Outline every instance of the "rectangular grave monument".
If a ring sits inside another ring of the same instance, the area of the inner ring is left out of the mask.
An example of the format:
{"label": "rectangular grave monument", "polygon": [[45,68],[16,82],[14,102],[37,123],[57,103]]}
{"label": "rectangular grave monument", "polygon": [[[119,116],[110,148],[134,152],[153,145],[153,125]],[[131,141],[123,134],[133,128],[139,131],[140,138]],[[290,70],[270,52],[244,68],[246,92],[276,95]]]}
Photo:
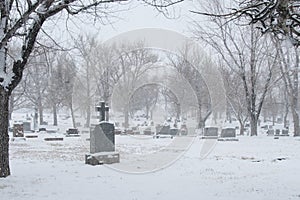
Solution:
{"label": "rectangular grave monument", "polygon": [[114,125],[111,123],[106,122],[102,121],[104,122],[100,122],[100,124],[95,126],[91,131],[90,138],[90,153],[107,152],[111,152],[115,151],[115,142]]}
{"label": "rectangular grave monument", "polygon": [[238,141],[238,138],[236,138],[236,129],[234,128],[223,128],[221,132],[221,134],[219,138],[218,137],[218,141]]}
{"label": "rectangular grave monument", "polygon": [[97,107],[97,111],[101,112],[100,113],[100,123],[92,127],[90,131],[90,154],[86,154],[85,159],[85,163],[88,164],[92,165],[109,164],[117,163],[121,160],[120,159],[119,153],[115,152],[115,129],[114,124],[108,122],[108,113],[109,109],[107,105],[106,107],[104,102],[101,102],[101,106]]}
{"label": "rectangular grave monument", "polygon": [[13,137],[24,137],[24,133],[23,124],[21,123],[17,123],[13,125]]}
{"label": "rectangular grave monument", "polygon": [[79,137],[80,136],[79,132],[77,128],[69,128],[66,132],[66,137]]}
{"label": "rectangular grave monument", "polygon": [[170,135],[170,125],[164,125],[163,127],[162,125],[158,131],[158,134],[163,135]]}
{"label": "rectangular grave monument", "polygon": [[218,137],[218,128],[216,127],[205,127],[204,130],[203,134],[202,139],[217,139]]}

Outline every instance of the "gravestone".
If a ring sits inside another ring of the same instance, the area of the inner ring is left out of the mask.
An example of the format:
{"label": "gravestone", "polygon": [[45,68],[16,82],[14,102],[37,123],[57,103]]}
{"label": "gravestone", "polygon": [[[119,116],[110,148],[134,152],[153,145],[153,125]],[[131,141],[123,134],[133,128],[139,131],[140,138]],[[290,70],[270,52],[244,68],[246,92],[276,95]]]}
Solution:
{"label": "gravestone", "polygon": [[13,137],[24,137],[24,133],[23,124],[19,123],[21,124],[18,123],[17,125],[17,123],[13,125]]}
{"label": "gravestone", "polygon": [[218,128],[216,127],[208,127],[204,128],[204,131],[202,139],[217,139],[218,137]]}
{"label": "gravestone", "polygon": [[162,125],[158,131],[158,134],[165,135],[170,135],[170,125],[164,125],[163,127]]}
{"label": "gravestone", "polygon": [[179,131],[178,128],[171,128],[170,131],[170,135],[175,136],[177,135]]}
{"label": "gravestone", "polygon": [[31,132],[31,123],[29,122],[23,122],[23,128],[24,132]]}
{"label": "gravestone", "polygon": [[267,131],[267,135],[270,136],[274,136],[274,131],[275,133],[274,129],[268,129]]}
{"label": "gravestone", "polygon": [[38,131],[41,132],[46,132],[47,130],[45,127],[41,127],[41,129],[40,127]]}
{"label": "gravestone", "polygon": [[288,131],[289,130],[284,128],[282,129],[276,129],[275,132],[275,136],[274,134],[275,137],[284,136],[289,136]]}
{"label": "gravestone", "polygon": [[63,138],[61,137],[48,137],[43,139],[46,141],[63,141]]}
{"label": "gravestone", "polygon": [[66,132],[66,137],[79,137],[80,136],[79,132],[77,128],[69,128]]}
{"label": "gravestone", "polygon": [[88,164],[92,165],[107,164],[118,163],[120,159],[119,157],[119,153],[115,152],[115,129],[114,124],[108,122],[108,114],[109,110],[108,106],[105,106],[105,102],[101,102],[101,106],[95,107],[98,109],[96,110],[100,112],[100,123],[91,128],[90,133],[90,154],[86,154],[85,159],[85,163]]}
{"label": "gravestone", "polygon": [[236,129],[234,128],[223,128],[221,132],[220,138],[218,138],[218,141],[238,141],[238,139],[236,137]]}
{"label": "gravestone", "polygon": [[157,134],[158,134],[162,127],[160,124],[157,124],[155,128]]}
{"label": "gravestone", "polygon": [[183,135],[187,135],[188,133],[187,125],[186,124],[182,124],[180,130],[180,134]]}
{"label": "gravestone", "polygon": [[143,132],[144,135],[152,135],[153,134],[151,130],[151,127],[147,127]]}
{"label": "gravestone", "polygon": [[289,136],[288,131],[287,129],[283,129],[282,132],[282,136]]}
{"label": "gravestone", "polygon": [[115,129],[115,135],[120,135],[122,133],[121,129]]}
{"label": "gravestone", "polygon": [[97,125],[95,126],[93,130],[91,130],[90,141],[90,153],[107,152],[111,152],[115,151],[115,141],[114,126],[112,123],[104,122],[104,121]]}

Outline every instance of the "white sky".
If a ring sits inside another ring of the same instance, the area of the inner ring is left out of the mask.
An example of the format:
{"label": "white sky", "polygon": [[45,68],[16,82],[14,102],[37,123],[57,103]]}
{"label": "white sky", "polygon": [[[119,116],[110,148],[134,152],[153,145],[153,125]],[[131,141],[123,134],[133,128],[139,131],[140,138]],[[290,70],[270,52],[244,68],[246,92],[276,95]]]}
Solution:
{"label": "white sky", "polygon": [[186,1],[175,6],[175,12],[176,18],[170,19],[167,18],[161,14],[152,7],[144,5],[140,3],[135,7],[129,10],[118,13],[118,17],[121,19],[116,19],[116,22],[107,25],[103,25],[99,23],[93,24],[93,20],[89,20],[89,23],[80,17],[82,19],[81,23],[77,18],[71,18],[68,21],[68,30],[67,32],[66,24],[65,20],[56,21],[52,23],[48,23],[45,28],[49,33],[58,43],[65,42],[71,38],[69,32],[72,32],[71,36],[76,38],[79,35],[93,34],[97,34],[100,40],[106,40],[121,33],[137,29],[144,28],[161,28],[173,30],[188,36],[191,33],[188,29],[188,25],[191,20],[192,14],[188,11],[194,8],[190,5],[192,1]]}

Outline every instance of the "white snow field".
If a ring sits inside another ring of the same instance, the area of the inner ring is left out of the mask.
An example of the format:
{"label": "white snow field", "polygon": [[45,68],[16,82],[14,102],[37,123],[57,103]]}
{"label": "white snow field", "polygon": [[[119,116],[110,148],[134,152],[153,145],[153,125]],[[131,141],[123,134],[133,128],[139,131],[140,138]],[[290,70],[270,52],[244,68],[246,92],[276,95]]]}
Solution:
{"label": "white snow field", "polygon": [[300,138],[290,137],[282,137],[276,140],[272,137],[262,136],[254,137],[240,136],[238,141],[229,141],[203,140],[196,137],[185,137],[158,139],[144,137],[138,138],[127,136],[116,136],[117,149],[120,153],[121,159],[120,164],[91,166],[84,163],[84,156],[89,150],[84,137],[74,138],[64,138],[64,141],[45,142],[42,137],[29,139],[22,141],[15,140],[10,142],[10,160],[12,176],[0,179],[0,200],[7,200],[54,200],[92,200],[96,199],[117,200],[140,200],[170,199],[174,200],[211,199],[275,200],[300,199]]}

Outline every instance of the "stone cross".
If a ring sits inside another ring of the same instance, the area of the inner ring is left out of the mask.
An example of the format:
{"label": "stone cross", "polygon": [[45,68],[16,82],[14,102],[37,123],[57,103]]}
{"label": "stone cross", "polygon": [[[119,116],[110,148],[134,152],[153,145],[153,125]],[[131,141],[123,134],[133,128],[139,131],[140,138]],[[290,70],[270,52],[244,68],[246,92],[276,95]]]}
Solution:
{"label": "stone cross", "polygon": [[96,108],[99,113],[100,111],[100,122],[103,121],[105,121],[106,111],[107,110],[108,113],[108,106],[106,109],[105,103],[106,102],[100,102],[100,106],[97,106]]}

